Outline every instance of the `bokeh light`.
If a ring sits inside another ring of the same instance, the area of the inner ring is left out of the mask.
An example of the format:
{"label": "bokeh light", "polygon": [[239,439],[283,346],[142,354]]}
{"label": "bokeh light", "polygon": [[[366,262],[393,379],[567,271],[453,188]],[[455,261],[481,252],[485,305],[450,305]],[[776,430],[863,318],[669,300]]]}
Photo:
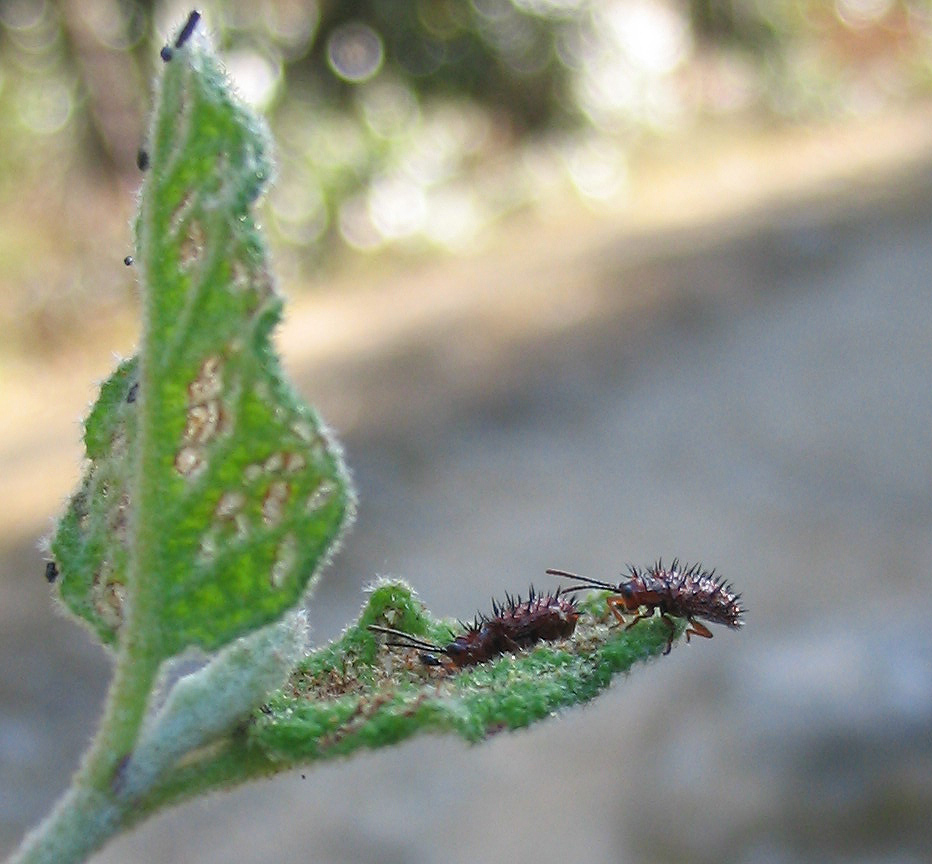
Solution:
{"label": "bokeh light", "polygon": [[606,4],[593,13],[593,29],[600,37],[590,45],[590,53],[584,60],[577,86],[579,104],[596,126],[614,129],[635,126],[666,127],[676,122],[684,107],[674,74],[690,57],[692,46],[688,22],[682,9],[671,4],[641,0],[630,2],[619,1]]}
{"label": "bokeh light", "polygon": [[334,73],[345,80],[354,83],[360,83],[374,77],[381,67],[384,59],[384,48],[381,37],[373,28],[362,22],[356,21],[343,25],[332,32],[327,41],[327,55],[330,66]]}
{"label": "bokeh light", "polygon": [[[205,34],[217,44],[242,97],[268,115],[278,151],[279,177],[269,202],[273,239],[303,262],[326,259],[342,248],[371,252],[390,249],[412,253],[472,248],[490,238],[500,217],[571,194],[599,207],[625,208],[639,156],[656,142],[685,137],[705,123],[807,123],[834,116],[868,116],[928,94],[932,84],[932,13],[926,0],[576,0],[414,0],[406,4],[341,4],[280,0],[235,4],[215,0],[204,6]],[[9,120],[0,127],[0,190],[14,203],[28,181],[32,200],[53,202],[85,167],[134,185],[138,180],[134,154],[145,136],[145,116],[157,48],[188,10],[183,0],[88,0],[79,14],[48,0],[0,1],[0,109]]]}
{"label": "bokeh light", "polygon": [[876,24],[890,14],[895,4],[894,0],[836,0],[835,9],[838,18],[843,24],[853,27],[863,27]]}
{"label": "bokeh light", "polygon": [[20,90],[18,102],[18,113],[20,121],[29,131],[42,135],[50,135],[62,130],[70,117],[73,106],[73,96],[68,86],[62,81],[51,75],[44,75],[34,81],[31,87],[24,87]]}
{"label": "bokeh light", "polygon": [[224,53],[223,60],[240,96],[248,103],[261,110],[268,107],[271,103],[278,87],[282,80],[282,69],[281,62],[259,51],[243,47]]}

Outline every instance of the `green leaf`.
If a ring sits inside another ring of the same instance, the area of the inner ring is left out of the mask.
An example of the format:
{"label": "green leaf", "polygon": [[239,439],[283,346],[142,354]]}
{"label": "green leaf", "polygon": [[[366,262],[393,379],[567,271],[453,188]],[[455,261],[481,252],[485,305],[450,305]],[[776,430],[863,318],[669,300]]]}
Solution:
{"label": "green leaf", "polygon": [[123,793],[129,797],[146,792],[154,780],[165,774],[178,762],[193,760],[193,754],[225,738],[263,702],[271,691],[280,687],[306,652],[308,639],[306,615],[303,611],[286,614],[281,620],[238,639],[223,649],[204,667],[180,679],[170,691],[158,712],[148,718],[131,758],[123,768],[121,779]]}
{"label": "green leaf", "polygon": [[135,357],[123,362],[102,386],[100,395],[85,423],[84,443],[88,463],[78,491],[72,495],[50,547],[59,564],[60,576],[56,583],[59,598],[72,613],[91,627],[105,645],[114,646],[123,616],[127,583],[131,454],[135,451],[138,364]]}
{"label": "green leaf", "polygon": [[125,362],[104,385],[84,429],[88,465],[79,490],[71,500],[51,546],[61,573],[59,593],[67,608],[92,626],[106,645],[117,641],[128,605],[136,638],[146,644],[146,653],[165,659],[194,644],[210,651],[276,618],[301,599],[353,514],[353,493],[338,449],[315,413],[299,400],[283,377],[270,340],[282,309],[252,210],[270,175],[265,125],[233,97],[219,64],[199,38],[191,38],[165,66],[150,135],[150,168],[141,192],[135,256],[144,297],[144,333],[139,358]]}
{"label": "green leaf", "polygon": [[[609,686],[614,675],[628,671],[635,663],[662,653],[667,646],[669,627],[659,618],[639,622],[631,631],[619,626],[607,612],[603,594],[595,594],[582,603],[583,613],[572,637],[460,670],[424,665],[413,650],[382,647],[367,627],[374,623],[442,642],[450,639],[450,622],[433,619],[402,582],[382,583],[373,592],[357,623],[346,631],[340,640],[311,654],[297,669],[288,685],[273,696],[248,729],[249,742],[274,761],[300,763],[345,755],[360,748],[387,746],[422,732],[453,732],[476,742],[500,731],[518,729],[548,717],[560,709],[587,702]],[[676,637],[683,633],[684,622],[676,621]]]}

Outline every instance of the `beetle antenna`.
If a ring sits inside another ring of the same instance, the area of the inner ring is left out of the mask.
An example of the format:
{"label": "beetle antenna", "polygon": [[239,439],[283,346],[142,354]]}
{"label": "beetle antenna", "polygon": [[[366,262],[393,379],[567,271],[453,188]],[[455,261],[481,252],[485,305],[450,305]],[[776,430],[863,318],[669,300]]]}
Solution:
{"label": "beetle antenna", "polygon": [[572,587],[566,589],[562,589],[563,593],[567,593],[571,591],[581,590],[587,587],[592,588],[604,589],[612,591],[616,590],[617,586],[609,583],[576,574],[563,570],[553,568],[545,570],[547,574],[554,576],[572,579],[584,584]]}
{"label": "beetle antenna", "polygon": [[399,647],[416,649],[422,651],[428,651],[435,652],[444,650],[441,647],[424,639],[405,632],[386,627],[375,625],[369,625],[368,630],[380,633],[392,637],[392,641],[387,641],[383,644],[393,647]]}

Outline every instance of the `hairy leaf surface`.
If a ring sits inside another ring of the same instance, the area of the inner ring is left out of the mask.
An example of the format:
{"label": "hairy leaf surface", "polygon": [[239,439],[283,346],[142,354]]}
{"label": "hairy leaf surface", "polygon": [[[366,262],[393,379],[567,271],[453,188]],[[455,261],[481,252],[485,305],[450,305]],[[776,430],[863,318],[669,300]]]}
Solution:
{"label": "hairy leaf surface", "polygon": [[122,364],[104,386],[84,428],[88,464],[79,489],[70,502],[52,546],[61,572],[59,592],[62,601],[109,645],[117,641],[129,607],[140,637],[162,658],[194,645],[210,650],[276,618],[299,601],[353,512],[353,495],[339,452],[315,413],[300,401],[284,378],[270,340],[282,310],[253,210],[270,174],[265,126],[231,94],[217,61],[198,36],[175,50],[162,75],[150,137],[150,166],[141,192],[135,257],[144,298],[144,334],[139,356]]}

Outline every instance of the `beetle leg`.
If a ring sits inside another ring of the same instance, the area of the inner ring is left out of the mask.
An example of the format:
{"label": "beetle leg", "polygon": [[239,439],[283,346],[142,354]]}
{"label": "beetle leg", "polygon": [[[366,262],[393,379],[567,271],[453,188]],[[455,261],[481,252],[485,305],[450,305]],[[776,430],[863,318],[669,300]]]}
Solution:
{"label": "beetle leg", "polygon": [[685,630],[687,642],[689,642],[691,634],[699,636],[703,638],[713,638],[712,632],[704,625],[692,619],[687,619],[690,626]]}
{"label": "beetle leg", "polygon": [[[619,611],[619,607],[624,608],[624,603],[622,597],[613,596],[609,596],[606,601],[609,610],[616,619],[619,624],[625,624],[625,620],[621,611]],[[639,619],[636,619],[626,626],[626,629],[636,622]]]}
{"label": "beetle leg", "polygon": [[675,624],[672,618],[661,612],[661,617],[666,623],[669,630],[667,644],[663,654],[665,656],[669,654],[672,648],[672,644],[675,632]]}
{"label": "beetle leg", "polygon": [[625,624],[625,630],[630,629],[641,620],[649,618],[653,615],[654,610],[653,606],[645,612],[638,612],[630,622],[626,623],[622,613],[619,609],[623,609],[627,610],[624,599],[620,597],[609,597],[606,601],[610,610],[620,624]]}

